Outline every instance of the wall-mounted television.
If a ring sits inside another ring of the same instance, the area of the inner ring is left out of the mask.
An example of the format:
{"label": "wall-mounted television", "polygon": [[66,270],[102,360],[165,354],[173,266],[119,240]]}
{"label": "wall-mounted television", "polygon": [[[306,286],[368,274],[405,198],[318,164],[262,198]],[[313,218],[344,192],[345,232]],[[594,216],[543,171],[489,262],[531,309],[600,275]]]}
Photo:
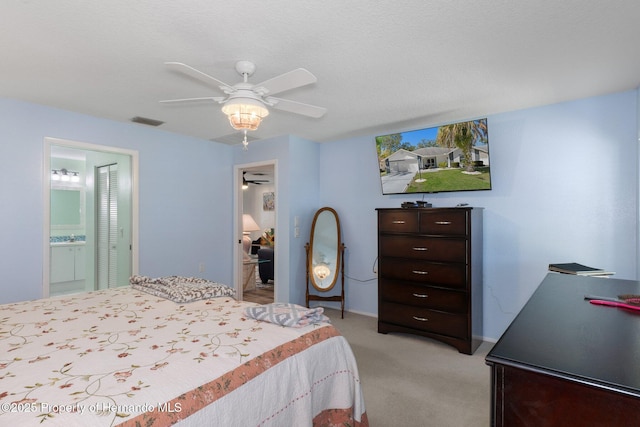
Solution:
{"label": "wall-mounted television", "polygon": [[491,185],[487,118],[481,119],[442,125],[435,127],[378,136],[375,137],[383,195],[398,194],[491,190]]}

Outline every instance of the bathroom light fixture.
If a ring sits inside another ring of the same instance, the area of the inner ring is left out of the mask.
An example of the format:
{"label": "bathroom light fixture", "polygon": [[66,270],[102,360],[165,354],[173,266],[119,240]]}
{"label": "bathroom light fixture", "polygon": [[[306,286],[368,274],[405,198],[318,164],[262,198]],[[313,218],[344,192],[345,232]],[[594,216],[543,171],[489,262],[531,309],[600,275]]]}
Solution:
{"label": "bathroom light fixture", "polygon": [[80,182],[80,177],[79,172],[67,170],[65,167],[61,169],[53,169],[51,172],[51,180],[56,181],[72,182],[76,183]]}

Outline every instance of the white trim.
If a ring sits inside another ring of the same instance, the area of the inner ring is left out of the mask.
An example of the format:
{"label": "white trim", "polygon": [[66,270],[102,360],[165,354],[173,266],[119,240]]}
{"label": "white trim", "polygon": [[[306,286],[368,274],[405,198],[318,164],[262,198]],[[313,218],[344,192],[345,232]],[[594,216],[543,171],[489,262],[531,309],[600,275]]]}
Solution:
{"label": "white trim", "polygon": [[132,275],[137,275],[139,270],[139,151],[69,140],[49,137],[45,137],[43,144],[43,206],[44,210],[43,227],[43,280],[42,285],[44,298],[49,297],[50,265],[50,202],[51,174],[50,170],[51,160],[51,146],[54,145],[83,150],[107,152],[131,156],[131,175],[132,182],[131,195],[132,199],[131,204],[131,236],[132,242],[131,261]]}
{"label": "white trim", "polygon": [[43,298],[49,298],[50,282],[50,199],[51,177],[50,164],[51,166],[51,143],[45,137],[44,141],[43,154],[43,187],[42,191],[43,199],[43,242],[42,247],[43,251],[42,264],[43,268],[42,289],[42,294]]}

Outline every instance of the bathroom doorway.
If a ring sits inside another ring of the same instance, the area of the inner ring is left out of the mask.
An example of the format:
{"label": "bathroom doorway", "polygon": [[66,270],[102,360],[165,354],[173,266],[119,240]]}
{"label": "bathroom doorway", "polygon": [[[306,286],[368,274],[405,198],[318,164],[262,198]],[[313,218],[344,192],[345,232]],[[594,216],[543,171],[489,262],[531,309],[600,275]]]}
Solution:
{"label": "bathroom doorway", "polygon": [[[51,138],[45,138],[45,162],[44,185],[51,190],[44,192],[44,206],[43,297],[75,293],[126,285],[130,276],[138,272],[138,193],[137,189],[138,155],[136,151]],[[60,189],[68,187],[80,193],[79,197],[66,196]],[[75,215],[68,220],[59,211],[62,205]],[[69,200],[81,200],[79,206],[70,206]],[[60,175],[74,177],[63,182]]]}

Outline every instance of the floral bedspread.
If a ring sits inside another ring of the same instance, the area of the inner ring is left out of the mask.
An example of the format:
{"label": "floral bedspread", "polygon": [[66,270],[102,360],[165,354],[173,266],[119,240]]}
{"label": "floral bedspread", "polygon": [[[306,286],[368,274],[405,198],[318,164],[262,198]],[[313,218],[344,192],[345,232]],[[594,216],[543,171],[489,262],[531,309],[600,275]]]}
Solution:
{"label": "floral bedspread", "polygon": [[245,308],[254,304],[223,297],[180,304],[126,287],[0,306],[0,425],[110,426],[115,425],[203,425],[268,425],[368,425],[355,359],[346,341],[332,325],[324,323],[297,328],[288,328],[247,318],[243,313]]}

